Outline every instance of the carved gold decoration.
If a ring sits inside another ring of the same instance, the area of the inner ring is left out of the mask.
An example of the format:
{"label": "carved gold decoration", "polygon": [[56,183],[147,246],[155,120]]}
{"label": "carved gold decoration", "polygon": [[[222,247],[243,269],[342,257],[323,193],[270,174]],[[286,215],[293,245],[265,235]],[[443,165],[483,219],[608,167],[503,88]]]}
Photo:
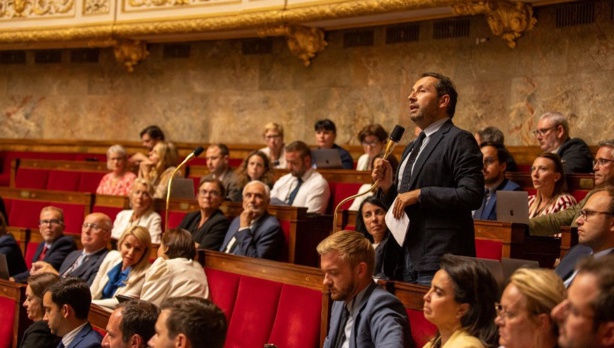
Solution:
{"label": "carved gold decoration", "polygon": [[316,54],[323,51],[327,45],[327,43],[324,38],[324,31],[315,27],[293,26],[289,26],[285,25],[261,30],[257,32],[261,36],[283,36],[287,38],[287,43],[291,53],[303,61],[305,66],[308,67],[311,63],[311,59],[315,57]]}
{"label": "carved gold decoration", "polygon": [[140,40],[119,40],[113,47],[116,60],[126,68],[128,72],[133,72],[134,66],[146,59],[149,54],[147,50],[146,43]]}
{"label": "carved gold decoration", "polygon": [[5,17],[9,18],[50,17],[66,14],[74,8],[74,0],[14,0],[12,1],[4,0],[0,2],[0,18]]}
{"label": "carved gold decoration", "polygon": [[83,8],[84,14],[89,14],[87,15],[96,14],[104,14],[109,13],[110,9],[110,3],[109,5],[110,0],[83,0]]}
{"label": "carved gold decoration", "polygon": [[533,29],[537,20],[533,16],[533,10],[531,5],[521,2],[493,1],[477,1],[453,6],[455,14],[462,15],[468,15],[485,14],[492,33],[507,41],[510,48],[516,48],[516,40],[526,32]]}
{"label": "carved gold decoration", "polygon": [[132,7],[154,7],[171,6],[175,6],[186,5],[190,4],[190,0],[128,0],[129,5]]}

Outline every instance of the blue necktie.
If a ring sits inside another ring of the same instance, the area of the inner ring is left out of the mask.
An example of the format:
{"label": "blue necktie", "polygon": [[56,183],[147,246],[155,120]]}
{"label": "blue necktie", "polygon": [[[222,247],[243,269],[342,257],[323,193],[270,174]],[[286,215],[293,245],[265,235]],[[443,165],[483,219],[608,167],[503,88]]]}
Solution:
{"label": "blue necktie", "polygon": [[293,191],[290,194],[288,200],[288,204],[292,206],[293,202],[295,199],[302,184],[303,182],[301,177],[297,178],[297,184]]}

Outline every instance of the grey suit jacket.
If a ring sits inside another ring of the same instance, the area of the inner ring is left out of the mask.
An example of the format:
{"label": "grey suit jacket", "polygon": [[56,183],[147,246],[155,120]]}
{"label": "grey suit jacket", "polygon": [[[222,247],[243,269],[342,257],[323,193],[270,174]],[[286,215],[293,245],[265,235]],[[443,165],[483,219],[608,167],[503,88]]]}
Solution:
{"label": "grey suit jacket", "polygon": [[[420,202],[405,208],[410,221],[410,225],[406,235],[404,246],[409,252],[414,270],[420,272],[432,272],[438,270],[441,257],[446,253],[475,257],[474,225],[471,212],[481,206],[484,189],[482,154],[472,134],[458,128],[449,120],[443,124],[439,130],[431,136],[429,141],[416,160],[411,180],[397,193],[397,177],[395,173],[395,181],[386,196],[382,197],[386,204],[391,205],[398,193],[408,192],[417,189],[421,189]],[[400,163],[404,161],[413,147],[413,143],[406,147]]]}
{"label": "grey suit jacket", "polygon": [[[393,295],[372,283],[368,287],[354,316],[353,324],[349,347],[353,348],[410,347],[414,346],[412,339],[406,311],[402,303]],[[324,348],[332,348],[340,326],[340,319],[345,301],[335,301],[332,307],[329,332],[324,343]]]}
{"label": "grey suit jacket", "polygon": [[[100,250],[91,256],[77,268],[70,272],[69,276],[81,278],[87,282],[88,286],[91,286],[102,263],[109,250],[107,248]],[[74,264],[81,254],[83,250],[77,250],[70,253],[63,262],[59,270],[60,275],[61,275]]]}

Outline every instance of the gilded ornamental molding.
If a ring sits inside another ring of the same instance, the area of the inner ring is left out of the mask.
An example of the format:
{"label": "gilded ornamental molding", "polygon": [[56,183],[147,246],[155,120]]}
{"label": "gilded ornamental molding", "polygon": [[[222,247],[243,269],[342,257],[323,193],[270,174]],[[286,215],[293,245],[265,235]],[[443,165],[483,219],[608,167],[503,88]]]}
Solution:
{"label": "gilded ornamental molding", "polygon": [[323,30],[314,27],[294,26],[289,26],[285,25],[261,30],[257,32],[261,36],[282,36],[286,37],[288,46],[292,54],[296,56],[303,61],[306,68],[311,64],[311,59],[313,59],[317,53],[322,52],[328,44],[325,40]]}
{"label": "gilded ornamental molding", "polygon": [[133,72],[134,66],[146,59],[149,54],[147,50],[146,44],[144,41],[136,40],[120,40],[113,45],[114,53],[116,60],[125,67],[128,72]]}
{"label": "gilded ornamental molding", "polygon": [[514,2],[502,1],[477,1],[453,6],[454,12],[459,15],[468,15],[485,14],[489,26],[493,34],[507,41],[510,48],[516,48],[516,40],[526,32],[533,29],[537,20],[533,15],[533,10],[531,5],[518,1]]}
{"label": "gilded ornamental molding", "polygon": [[60,15],[64,15],[74,9],[74,0],[0,0],[0,18],[13,19],[13,18],[48,17],[46,18],[53,17]]}

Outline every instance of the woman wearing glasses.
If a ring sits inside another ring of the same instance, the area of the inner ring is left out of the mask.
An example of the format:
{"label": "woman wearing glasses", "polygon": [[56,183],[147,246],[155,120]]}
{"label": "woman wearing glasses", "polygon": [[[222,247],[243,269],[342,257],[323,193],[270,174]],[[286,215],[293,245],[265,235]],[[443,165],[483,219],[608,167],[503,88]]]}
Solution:
{"label": "woman wearing glasses", "polygon": [[286,169],[285,148],[283,127],[277,123],[271,122],[265,125],[265,129],[263,135],[265,142],[267,146],[259,150],[268,156],[272,166],[275,168]]}
{"label": "woman wearing glasses", "polygon": [[552,270],[519,268],[511,277],[509,285],[504,290],[500,304],[496,304],[497,314],[495,322],[499,329],[499,344],[504,348],[551,348],[557,346],[557,337],[558,329],[556,323],[550,318],[550,312],[556,305],[564,300],[565,289],[562,280]]}
{"label": "woman wearing glasses", "polygon": [[441,268],[435,275],[430,289],[424,297],[424,306],[423,310],[425,318],[437,326],[438,330],[435,337],[423,348],[453,348],[457,347],[476,348],[495,347],[498,340],[497,329],[494,323],[496,314],[495,307],[495,302],[499,292],[494,278],[484,264],[475,259],[446,254],[442,257]]}
{"label": "woman wearing glasses", "polygon": [[530,195],[528,200],[529,208],[529,217],[532,218],[549,214],[564,210],[571,206],[577,204],[575,198],[569,194],[564,192],[566,188],[566,183],[563,165],[559,156],[552,153],[544,153],[536,158],[531,169],[531,176],[534,187],[536,191],[535,195]]}
{"label": "woman wearing glasses", "polygon": [[128,170],[127,166],[128,160],[128,156],[125,149],[121,145],[117,145],[110,146],[107,152],[107,168],[112,171],[102,178],[96,191],[96,194],[124,196],[128,196],[134,181],[136,179],[136,175]]}
{"label": "woman wearing glasses", "polygon": [[217,179],[210,178],[201,180],[197,197],[200,210],[188,213],[181,222],[178,228],[188,230],[191,234],[197,248],[202,249],[218,250],[221,247],[230,224],[230,222],[219,208],[224,200],[225,194],[225,190],[223,184]]}
{"label": "woman wearing glasses", "polygon": [[[373,168],[373,162],[378,155],[383,155],[388,137],[388,133],[380,124],[371,124],[364,127],[358,134],[358,138],[366,154],[361,155],[358,160],[356,170],[365,171],[371,171]],[[398,166],[398,162],[394,155],[389,155],[388,160],[392,166],[394,172]]]}

